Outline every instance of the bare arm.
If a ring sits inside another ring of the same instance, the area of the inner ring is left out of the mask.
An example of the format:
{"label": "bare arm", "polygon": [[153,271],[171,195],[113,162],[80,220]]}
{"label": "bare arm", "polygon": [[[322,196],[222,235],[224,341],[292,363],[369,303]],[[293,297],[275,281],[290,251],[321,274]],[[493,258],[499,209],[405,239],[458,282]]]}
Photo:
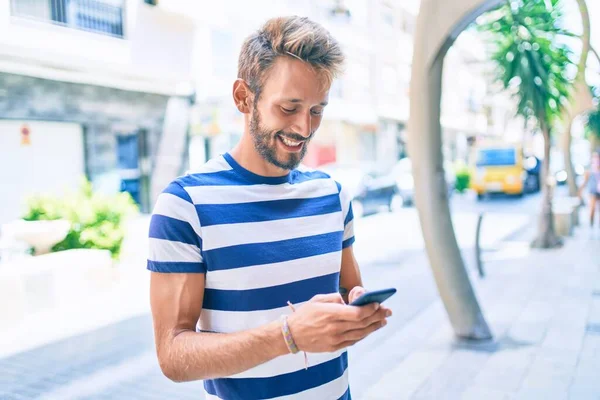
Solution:
{"label": "bare arm", "polygon": [[584,180],[582,184],[578,190],[578,196],[581,197],[582,192],[588,183],[590,175],[590,171],[589,170],[585,172],[584,176]]}
{"label": "bare arm", "polygon": [[258,328],[238,333],[226,334],[195,332],[196,324],[202,309],[205,280],[205,274],[167,273],[152,272],[150,295],[158,360],[164,374],[173,381],[187,381],[228,376],[240,373],[284,354],[288,353],[278,322],[274,322]]}
{"label": "bare arm", "polygon": [[[177,382],[216,378],[238,374],[277,357],[289,353],[278,321],[247,331],[226,334],[195,332],[196,323],[201,313],[205,280],[205,274],[165,273],[153,273],[151,277],[151,302],[158,359],[163,373],[170,379]],[[288,317],[290,329],[299,349],[310,352],[332,352],[352,345],[385,325],[385,310],[374,305],[359,307],[350,307],[345,305],[338,294],[316,296]]]}
{"label": "bare arm", "polygon": [[340,292],[345,302],[349,303],[350,291],[357,287],[362,287],[363,285],[359,267],[353,252],[352,245],[342,250],[342,257],[340,275]]}
{"label": "bare arm", "polygon": [[[351,246],[344,249],[342,253],[342,261],[340,275],[340,293],[344,287],[346,294],[343,298],[346,303],[350,303],[361,296],[366,291],[363,286],[362,280],[358,263],[354,255],[352,246]],[[379,309],[387,318],[392,315],[392,310],[384,306],[380,306]]]}

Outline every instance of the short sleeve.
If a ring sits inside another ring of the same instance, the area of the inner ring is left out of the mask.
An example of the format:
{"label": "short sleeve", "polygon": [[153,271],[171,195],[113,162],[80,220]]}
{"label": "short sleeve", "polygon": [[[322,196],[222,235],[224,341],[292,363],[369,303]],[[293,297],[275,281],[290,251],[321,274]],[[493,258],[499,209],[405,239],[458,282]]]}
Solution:
{"label": "short sleeve", "polygon": [[342,247],[343,249],[349,247],[355,242],[354,229],[353,225],[354,219],[350,194],[338,183],[337,183],[340,199],[343,217],[344,217],[344,231]]}
{"label": "short sleeve", "polygon": [[154,272],[171,273],[206,273],[206,267],[202,255],[202,242],[199,217],[194,205],[189,195],[179,183],[173,182],[159,195],[151,217],[149,232],[149,249],[147,269]]}

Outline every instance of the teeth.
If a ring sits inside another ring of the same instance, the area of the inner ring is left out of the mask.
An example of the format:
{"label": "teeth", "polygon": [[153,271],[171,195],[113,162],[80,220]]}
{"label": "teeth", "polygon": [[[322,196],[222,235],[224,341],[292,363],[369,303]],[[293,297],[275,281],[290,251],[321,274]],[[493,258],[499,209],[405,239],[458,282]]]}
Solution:
{"label": "teeth", "polygon": [[301,142],[295,142],[288,139],[282,136],[281,137],[282,141],[287,145],[293,147],[299,146]]}

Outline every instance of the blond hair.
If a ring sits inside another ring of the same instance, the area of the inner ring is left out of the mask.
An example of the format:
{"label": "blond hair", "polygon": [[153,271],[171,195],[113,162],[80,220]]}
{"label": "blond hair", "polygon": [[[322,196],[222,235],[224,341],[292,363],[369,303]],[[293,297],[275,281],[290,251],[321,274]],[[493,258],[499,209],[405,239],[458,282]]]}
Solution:
{"label": "blond hair", "polygon": [[242,46],[239,58],[238,69],[238,77],[246,81],[254,95],[258,100],[266,75],[278,57],[291,56],[307,63],[322,75],[324,85],[330,86],[334,78],[340,74],[344,60],[344,56],[338,43],[325,28],[305,17],[291,16],[293,17],[279,17],[268,20],[263,27],[246,39]]}

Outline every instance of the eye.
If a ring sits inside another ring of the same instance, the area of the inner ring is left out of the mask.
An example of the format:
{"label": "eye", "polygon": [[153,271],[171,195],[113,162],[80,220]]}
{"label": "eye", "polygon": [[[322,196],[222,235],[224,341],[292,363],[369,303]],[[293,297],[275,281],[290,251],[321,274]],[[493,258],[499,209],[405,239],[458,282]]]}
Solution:
{"label": "eye", "polygon": [[288,109],[284,107],[281,107],[282,111],[289,114],[290,113],[292,113],[296,111],[296,109]]}
{"label": "eye", "polygon": [[315,110],[311,110],[312,114],[318,116],[322,115],[323,114],[323,110],[322,109],[319,109]]}

